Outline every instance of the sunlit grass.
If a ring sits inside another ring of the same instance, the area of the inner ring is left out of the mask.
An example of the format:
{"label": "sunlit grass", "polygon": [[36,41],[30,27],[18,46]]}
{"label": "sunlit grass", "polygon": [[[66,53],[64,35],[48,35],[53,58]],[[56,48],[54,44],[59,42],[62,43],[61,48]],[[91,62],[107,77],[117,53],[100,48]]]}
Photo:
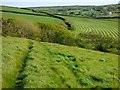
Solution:
{"label": "sunlit grass", "polygon": [[[89,50],[75,47],[71,46],[66,46],[57,44],[33,41],[32,40],[9,37],[3,37],[3,55],[2,53],[3,59],[3,86],[6,87],[13,87],[14,84],[10,84],[15,82],[15,77],[17,77],[17,72],[20,68],[20,66],[23,62],[22,61],[25,54],[25,50],[26,52],[28,47],[29,42],[33,42],[32,48],[29,52],[25,69],[22,74],[27,76],[23,79],[24,88],[79,88],[93,88],[97,87],[106,88],[117,88],[118,86],[118,55]],[[17,65],[17,69],[15,65],[15,63]],[[9,67],[9,72],[8,70]]]}

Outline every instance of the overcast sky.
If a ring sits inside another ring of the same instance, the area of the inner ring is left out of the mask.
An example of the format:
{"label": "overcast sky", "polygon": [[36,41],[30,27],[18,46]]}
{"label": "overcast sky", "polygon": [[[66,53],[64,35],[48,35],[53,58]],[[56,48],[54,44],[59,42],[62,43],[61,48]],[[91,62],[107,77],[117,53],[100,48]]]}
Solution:
{"label": "overcast sky", "polygon": [[120,1],[118,0],[0,0],[1,1],[0,5],[16,6],[19,7],[27,7],[42,6],[57,6],[72,5],[101,5],[112,4],[116,4]]}

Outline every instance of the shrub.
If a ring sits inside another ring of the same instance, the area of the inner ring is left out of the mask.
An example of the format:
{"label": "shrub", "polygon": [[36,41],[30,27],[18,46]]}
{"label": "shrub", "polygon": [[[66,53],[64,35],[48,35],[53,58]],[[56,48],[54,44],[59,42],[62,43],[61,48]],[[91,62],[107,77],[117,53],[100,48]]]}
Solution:
{"label": "shrub", "polygon": [[100,35],[99,35],[92,33],[81,33],[77,35],[76,35],[66,28],[65,26],[61,25],[56,25],[40,23],[36,23],[36,24],[24,19],[25,18],[17,18],[16,20],[10,19],[2,19],[2,24],[3,22],[2,29],[2,35],[5,36],[9,35],[10,36],[22,37],[39,41],[46,42],[57,43],[72,46],[76,46],[84,48],[97,50],[105,52],[111,52],[116,54],[120,53],[117,51],[120,50],[120,48],[118,44],[118,40],[110,37],[103,37]]}
{"label": "shrub", "polygon": [[80,33],[78,36],[80,37],[77,37],[81,39],[81,43],[83,47],[84,46],[86,48],[97,50],[104,52],[110,52],[118,54],[119,53],[117,53],[119,49],[118,46],[119,48],[118,41],[119,40],[110,37],[106,37],[104,36],[103,38],[103,36],[92,33]]}
{"label": "shrub", "polygon": [[36,25],[30,21],[23,18],[18,18],[15,20],[15,24],[18,25],[16,26],[20,28],[20,30],[22,37],[25,37],[26,38],[38,40],[40,36],[40,31]]}
{"label": "shrub", "polygon": [[8,35],[9,36],[22,37],[30,39],[39,40],[40,38],[39,39],[40,35],[40,29],[39,31],[36,25],[35,25],[31,22],[22,18],[20,18],[15,20],[11,19],[2,19],[2,34],[3,36],[7,36]]}

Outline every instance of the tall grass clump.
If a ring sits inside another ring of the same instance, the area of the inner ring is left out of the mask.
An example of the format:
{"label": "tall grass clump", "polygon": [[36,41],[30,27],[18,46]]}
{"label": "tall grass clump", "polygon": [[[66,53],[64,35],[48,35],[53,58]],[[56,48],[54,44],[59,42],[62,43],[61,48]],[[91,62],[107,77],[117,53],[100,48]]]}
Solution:
{"label": "tall grass clump", "polygon": [[30,39],[39,40],[40,34],[40,32],[35,24],[30,21],[23,18],[16,18],[18,19],[13,20],[15,19],[2,19],[3,26],[2,27],[2,35],[5,36],[10,36],[21,37]]}
{"label": "tall grass clump", "polygon": [[69,32],[67,28],[61,25],[49,25],[41,23],[38,23],[39,28],[41,33],[41,41],[46,42],[59,43],[59,44],[70,45],[70,46],[74,44],[74,43],[73,40],[74,42],[73,38],[74,40],[73,35],[70,31]]}

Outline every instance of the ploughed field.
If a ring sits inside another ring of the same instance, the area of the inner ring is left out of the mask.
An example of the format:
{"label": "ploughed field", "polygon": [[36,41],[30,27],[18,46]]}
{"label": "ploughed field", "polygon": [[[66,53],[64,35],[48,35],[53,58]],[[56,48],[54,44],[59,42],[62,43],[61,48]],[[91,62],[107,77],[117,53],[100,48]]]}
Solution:
{"label": "ploughed field", "polygon": [[51,43],[33,41],[33,40],[23,38],[19,38],[7,36],[8,37],[2,37],[2,41],[3,45],[2,49],[2,68],[3,68],[2,72],[3,78],[3,83],[2,81],[3,88],[12,88],[16,87],[31,88],[95,88],[99,87],[104,88],[114,88],[118,87],[118,55],[89,50],[88,49],[84,49],[71,46],[67,46]]}

